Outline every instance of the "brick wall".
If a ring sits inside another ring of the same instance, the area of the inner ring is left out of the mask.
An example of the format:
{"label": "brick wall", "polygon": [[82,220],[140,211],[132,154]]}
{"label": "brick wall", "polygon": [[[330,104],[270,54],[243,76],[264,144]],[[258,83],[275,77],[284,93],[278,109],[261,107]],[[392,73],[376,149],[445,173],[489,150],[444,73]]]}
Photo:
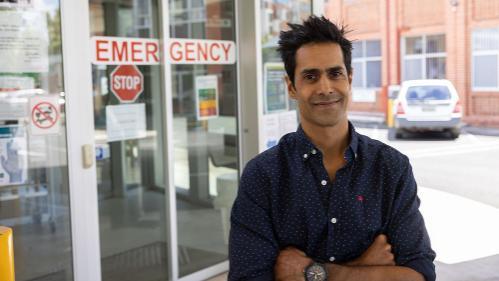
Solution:
{"label": "brick wall", "polygon": [[445,23],[445,17],[441,16],[445,14],[445,6],[446,0],[402,0],[400,6],[401,12],[400,14],[402,17],[401,25],[405,27],[415,27],[422,26],[441,25]]}

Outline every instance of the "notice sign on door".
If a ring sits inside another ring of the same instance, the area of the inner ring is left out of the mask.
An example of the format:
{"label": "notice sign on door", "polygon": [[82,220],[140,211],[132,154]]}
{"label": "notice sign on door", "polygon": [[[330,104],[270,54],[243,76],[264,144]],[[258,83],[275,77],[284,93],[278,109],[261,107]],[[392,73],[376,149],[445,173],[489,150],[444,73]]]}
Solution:
{"label": "notice sign on door", "polygon": [[[155,39],[95,36],[91,38],[92,63],[98,65],[156,65],[160,63],[160,41]],[[209,40],[189,39],[169,38],[164,47],[164,53],[168,62],[172,64],[234,64],[236,60],[236,46],[233,41],[221,40]]]}
{"label": "notice sign on door", "polygon": [[146,138],[146,123],[145,104],[141,103],[139,104],[130,104],[106,106],[106,117],[107,139],[108,142],[119,141],[133,139]]}
{"label": "notice sign on door", "polygon": [[30,131],[32,135],[49,135],[58,134],[60,131],[60,113],[59,98],[56,94],[51,96],[38,96],[30,98],[30,109],[29,111],[31,115],[30,126]]}
{"label": "notice sign on door", "polygon": [[0,72],[10,73],[37,72],[48,72],[49,64],[48,53],[49,37],[47,25],[47,19],[45,13],[26,11],[0,11]]}
{"label": "notice sign on door", "polygon": [[195,79],[197,119],[200,120],[205,120],[213,118],[218,117],[218,80],[216,75],[210,75],[206,76],[197,76]]}

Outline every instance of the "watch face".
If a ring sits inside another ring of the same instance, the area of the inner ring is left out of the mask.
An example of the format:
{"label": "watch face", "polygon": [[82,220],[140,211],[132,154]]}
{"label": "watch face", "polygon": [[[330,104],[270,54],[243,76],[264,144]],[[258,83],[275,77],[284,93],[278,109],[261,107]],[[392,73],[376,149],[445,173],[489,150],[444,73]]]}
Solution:
{"label": "watch face", "polygon": [[307,281],[323,281],[327,280],[327,273],[325,268],[322,264],[314,263],[307,268],[305,273]]}

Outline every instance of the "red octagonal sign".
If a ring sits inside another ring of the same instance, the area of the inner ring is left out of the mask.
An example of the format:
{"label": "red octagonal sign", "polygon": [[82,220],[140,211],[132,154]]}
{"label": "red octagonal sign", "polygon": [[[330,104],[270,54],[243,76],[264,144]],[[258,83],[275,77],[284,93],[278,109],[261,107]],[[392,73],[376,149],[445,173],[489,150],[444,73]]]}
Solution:
{"label": "red octagonal sign", "polygon": [[143,75],[138,68],[134,65],[122,65],[115,68],[111,74],[111,90],[121,102],[134,102],[137,98],[143,91]]}

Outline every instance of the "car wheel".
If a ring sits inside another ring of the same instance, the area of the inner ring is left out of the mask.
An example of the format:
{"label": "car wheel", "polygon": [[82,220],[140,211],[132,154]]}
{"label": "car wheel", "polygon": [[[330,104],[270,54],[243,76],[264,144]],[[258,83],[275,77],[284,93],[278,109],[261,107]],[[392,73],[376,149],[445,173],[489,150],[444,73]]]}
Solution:
{"label": "car wheel", "polygon": [[391,141],[396,139],[396,129],[394,128],[389,128],[388,131],[388,140],[390,140]]}
{"label": "car wheel", "polygon": [[449,129],[449,133],[451,138],[453,139],[457,139],[459,137],[460,133],[460,129],[458,128],[451,128],[453,129]]}
{"label": "car wheel", "polygon": [[402,130],[398,129],[396,129],[395,134],[395,138],[399,139],[403,139],[404,137],[404,132]]}

